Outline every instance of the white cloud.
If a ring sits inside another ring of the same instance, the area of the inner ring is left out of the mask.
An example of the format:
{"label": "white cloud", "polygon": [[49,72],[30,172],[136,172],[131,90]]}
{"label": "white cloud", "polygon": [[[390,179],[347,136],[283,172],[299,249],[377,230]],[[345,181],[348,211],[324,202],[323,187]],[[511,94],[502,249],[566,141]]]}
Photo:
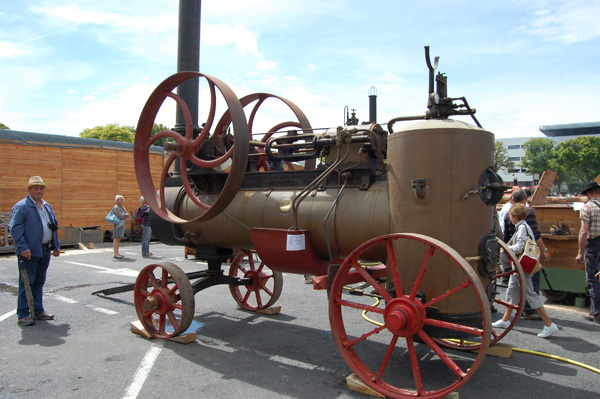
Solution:
{"label": "white cloud", "polygon": [[203,24],[201,28],[201,41],[207,44],[217,46],[223,46],[231,44],[235,44],[237,51],[241,54],[259,55],[257,44],[258,36],[241,24],[236,22],[233,26],[227,23],[222,23],[218,25]]}
{"label": "white cloud", "polygon": [[521,28],[523,30],[532,34],[541,36],[549,40],[554,40],[566,43],[572,43],[590,40],[600,37],[600,24],[598,24],[598,17],[600,14],[600,3],[596,0],[573,0],[566,2],[557,2],[549,1],[535,2],[531,8],[531,14],[529,18]]}
{"label": "white cloud", "polygon": [[278,62],[264,60],[260,60],[257,65],[257,69],[267,71],[267,70],[271,70],[277,68],[278,64]]}
{"label": "white cloud", "polygon": [[136,15],[126,15],[122,13],[91,11],[81,9],[76,5],[72,5],[67,7],[58,7],[50,8],[32,7],[31,11],[47,15],[52,20],[56,22],[68,22],[67,26],[72,25],[92,24],[97,25],[106,25],[126,30],[141,31],[147,31],[153,33],[162,32],[177,25],[177,17],[174,15],[163,14],[154,16]]}
{"label": "white cloud", "polygon": [[24,54],[21,50],[11,43],[3,41],[0,41],[0,58]]}

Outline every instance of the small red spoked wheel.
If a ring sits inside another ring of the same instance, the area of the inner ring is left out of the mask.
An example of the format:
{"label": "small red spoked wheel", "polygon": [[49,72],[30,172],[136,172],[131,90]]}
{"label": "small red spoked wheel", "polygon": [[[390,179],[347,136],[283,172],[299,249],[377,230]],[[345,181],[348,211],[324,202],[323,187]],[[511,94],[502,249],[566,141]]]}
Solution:
{"label": "small red spoked wheel", "polygon": [[[503,314],[507,307],[517,312],[506,329],[497,329],[491,328],[491,337],[490,346],[494,345],[506,336],[518,322],[526,302],[525,293],[525,275],[519,262],[513,251],[503,241],[498,240],[499,244],[509,258],[512,264],[516,265],[516,267],[507,272],[497,273],[493,278],[492,284],[494,284],[494,288],[497,295],[493,300],[493,304],[499,305],[497,309],[499,314]],[[521,293],[518,304],[512,304],[508,302],[503,298],[499,297],[498,288],[505,285],[501,283],[505,278],[508,279],[514,275],[520,286]],[[467,341],[463,339],[440,339],[436,341],[441,345],[452,349],[473,351],[481,349],[481,343],[476,340],[472,341]]]}
{"label": "small red spoked wheel", "polygon": [[[136,176],[140,190],[154,212],[164,220],[174,223],[184,223],[192,221],[206,221],[221,213],[232,200],[240,187],[247,167],[249,144],[249,133],[243,108],[234,92],[223,82],[213,77],[195,72],[180,72],[168,78],[157,87],[147,101],[138,122],[134,147],[134,160]],[[194,127],[189,108],[183,99],[172,91],[187,80],[203,77],[208,82],[211,103],[206,122],[198,136],[194,138]],[[182,219],[167,209],[165,198],[165,184],[169,169],[178,158],[180,164],[181,180],[190,199],[205,212],[191,220]],[[187,170],[188,164],[207,169],[217,168],[231,159],[231,168],[224,185],[216,200],[211,205],[201,200],[190,183]],[[203,159],[198,156],[199,150],[203,143],[208,140],[215,116],[218,89],[226,103],[229,123],[225,126],[219,125],[214,134],[223,134],[222,130],[231,124],[233,125],[235,145],[231,146],[225,154],[213,159]],[[185,121],[185,136],[170,130],[151,135],[155,119],[160,109],[167,98],[173,99],[182,111]],[[166,144],[172,153],[165,162],[161,173],[159,191],[155,187],[151,175],[149,152],[150,146],[163,137],[170,137],[175,142]]]}
{"label": "small red spoked wheel", "polygon": [[242,285],[238,286],[230,285],[230,290],[233,297],[238,304],[243,308],[247,310],[254,311],[265,309],[275,304],[279,298],[281,293],[283,281],[282,273],[269,269],[258,257],[255,251],[243,251],[235,257],[230,266],[228,276],[253,279],[253,284],[249,286]]}
{"label": "small red spoked wheel", "polygon": [[134,302],[137,315],[144,328],[155,338],[167,339],[185,332],[190,325],[195,313],[194,293],[188,278],[180,268],[168,262],[157,264],[151,264],[141,270],[136,280],[134,288]]}
{"label": "small red spoked wheel", "polygon": [[[358,377],[373,389],[389,398],[412,398],[417,397],[440,398],[459,388],[471,377],[484,358],[486,349],[477,353],[447,352],[435,342],[432,336],[466,334],[479,339],[483,348],[487,349],[490,339],[490,307],[482,284],[472,267],[454,250],[440,241],[423,235],[398,233],[378,237],[366,242],[353,251],[340,266],[331,288],[329,311],[331,328],[337,346],[343,358]],[[374,279],[360,266],[361,259],[369,261],[368,254],[386,252],[388,269],[391,280],[386,283]],[[477,328],[456,318],[443,317],[435,311],[444,308],[460,310],[462,302],[470,304],[467,316],[474,315],[482,320],[483,328]],[[369,295],[356,295],[357,290],[350,290],[348,296],[343,291],[349,288],[345,281],[356,281],[356,273],[363,278],[359,292]],[[400,276],[398,265],[410,271],[411,277]]]}

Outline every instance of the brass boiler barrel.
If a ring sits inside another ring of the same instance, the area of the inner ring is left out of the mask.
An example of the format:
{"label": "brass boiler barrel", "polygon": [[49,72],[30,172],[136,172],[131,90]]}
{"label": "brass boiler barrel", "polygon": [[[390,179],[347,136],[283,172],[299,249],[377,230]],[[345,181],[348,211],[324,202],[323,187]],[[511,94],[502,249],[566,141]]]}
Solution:
{"label": "brass boiler barrel", "polygon": [[[446,243],[464,257],[477,255],[479,242],[483,236],[492,232],[493,208],[489,207],[476,195],[463,198],[465,194],[477,188],[480,175],[487,168],[494,165],[494,137],[492,133],[462,122],[453,120],[427,120],[410,126],[391,135],[388,139],[388,179],[391,231],[396,232],[409,232],[425,234]],[[438,278],[427,280],[431,283],[426,289],[428,297],[435,297],[465,280],[457,265],[435,256],[427,273],[432,273]],[[400,275],[408,286],[414,281],[425,254],[414,251],[414,244],[400,243],[396,251],[402,255],[397,257]],[[478,308],[477,301],[470,297],[457,302],[441,304],[444,313],[463,313],[476,312]],[[475,262],[470,265],[477,271]]]}
{"label": "brass boiler barrel", "polygon": [[[307,231],[307,237],[316,253],[324,259],[329,259],[327,236],[330,244],[333,257],[344,257],[362,243],[374,237],[390,233],[390,224],[387,185],[386,181],[377,181],[367,191],[356,188],[346,188],[339,197],[335,208],[331,210],[338,193],[338,189],[328,189],[314,192],[306,197],[300,204],[298,212],[298,227]],[[189,243],[211,245],[228,248],[253,249],[253,245],[249,229],[258,227],[288,229],[295,224],[291,205],[293,200],[302,190],[275,189],[269,190],[240,190],[223,213],[204,223],[189,223],[181,225],[182,234],[188,236]],[[201,211],[187,196],[183,196],[178,205],[178,216],[189,220],[197,216]],[[169,188],[166,193],[167,203],[173,203],[180,188]],[[327,218],[327,234],[324,226]]]}

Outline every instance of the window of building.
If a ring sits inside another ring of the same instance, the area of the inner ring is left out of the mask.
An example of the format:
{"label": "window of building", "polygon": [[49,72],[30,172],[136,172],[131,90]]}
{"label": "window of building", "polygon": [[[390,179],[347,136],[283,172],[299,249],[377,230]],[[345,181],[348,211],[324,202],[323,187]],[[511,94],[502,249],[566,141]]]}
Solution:
{"label": "window of building", "polygon": [[508,144],[507,149],[511,150],[512,149],[519,149],[523,147],[520,145],[509,145]]}
{"label": "window of building", "polygon": [[510,157],[509,160],[514,161],[520,161],[521,159],[521,157]]}

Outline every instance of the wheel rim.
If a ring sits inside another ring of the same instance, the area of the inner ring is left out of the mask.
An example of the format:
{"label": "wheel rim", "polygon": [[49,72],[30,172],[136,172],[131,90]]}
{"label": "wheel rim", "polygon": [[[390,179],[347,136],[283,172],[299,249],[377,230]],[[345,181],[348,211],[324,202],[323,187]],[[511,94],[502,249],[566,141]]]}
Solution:
{"label": "wheel rim", "polygon": [[[494,291],[498,293],[498,288],[500,280],[504,277],[509,277],[513,275],[518,279],[520,285],[521,293],[518,304],[510,304],[504,299],[498,297],[499,293],[493,298],[493,304],[503,307],[497,310],[502,315],[506,306],[517,312],[506,329],[497,329],[491,328],[491,335],[490,346],[494,345],[504,338],[512,329],[516,325],[519,320],[525,305],[526,300],[525,295],[525,284],[523,284],[525,277],[524,273],[516,256],[512,250],[503,241],[498,240],[501,248],[505,250],[509,257],[512,263],[517,267],[505,273],[498,273],[493,277]],[[471,351],[481,349],[481,343],[476,341],[469,341],[462,339],[454,340],[440,339],[436,341],[443,346],[459,350],[466,350]]]}
{"label": "wheel rim", "polygon": [[[223,82],[213,77],[195,72],[180,72],[168,78],[157,87],[147,101],[138,121],[134,147],[134,161],[136,176],[140,190],[154,212],[163,219],[173,223],[184,223],[192,221],[208,221],[223,211],[234,197],[241,185],[247,165],[249,144],[249,133],[243,108],[234,92]],[[189,109],[183,99],[172,92],[176,87],[188,80],[201,77],[205,78],[209,85],[211,102],[206,122],[201,133],[194,139],[194,128]],[[218,89],[226,103],[229,122],[225,125],[219,124],[215,129],[221,134],[224,127],[232,123],[234,130],[234,145],[223,155],[212,160],[201,159],[197,155],[200,146],[208,139],[214,121]],[[221,192],[212,204],[204,203],[198,196],[188,179],[187,167],[188,163],[204,168],[212,168],[220,166],[231,158],[231,168]],[[183,219],[173,213],[166,207],[165,194],[165,186],[169,168],[179,158],[182,183],[188,196],[196,205],[205,211],[192,220]],[[151,135],[155,119],[166,98],[173,99],[182,110],[185,122],[185,136],[170,130]],[[150,145],[164,137],[169,137],[176,141],[168,146],[174,151],[166,160],[161,173],[159,189],[155,188],[150,167]]]}
{"label": "wheel rim", "polygon": [[230,285],[230,290],[233,297],[238,304],[244,309],[254,311],[265,309],[275,304],[280,296],[283,282],[282,273],[270,269],[259,259],[255,251],[242,251],[232,262],[229,269],[229,276],[243,278],[252,278],[254,283],[249,286],[238,286]]}
{"label": "wheel rim", "polygon": [[[441,397],[462,386],[475,371],[485,356],[485,349],[476,354],[463,352],[447,354],[426,331],[432,327],[451,333],[469,334],[479,339],[486,350],[490,340],[490,310],[485,291],[477,275],[466,261],[454,250],[438,240],[419,234],[392,234],[373,239],[361,245],[344,260],[332,284],[329,309],[332,332],[337,346],[342,356],[357,376],[373,389],[390,398],[429,397]],[[428,310],[447,301],[451,303],[454,296],[461,298],[463,294],[476,301],[484,328],[479,328],[430,318]],[[426,299],[422,299],[420,289],[441,273],[425,273],[431,261],[443,261],[462,271],[461,278],[463,282],[444,291],[433,299],[425,292]],[[360,265],[361,257],[376,246],[384,246],[387,254],[388,276],[391,272],[394,289],[388,292],[384,283],[373,279]],[[405,260],[396,256],[398,242],[408,242],[412,245],[423,246],[424,257],[421,261],[416,279],[403,289],[404,281],[396,266]],[[374,292],[378,303],[372,304],[373,299],[364,296],[343,298],[344,282],[350,272],[359,273],[364,279],[360,292]],[[379,319],[366,322],[362,315],[365,311]],[[412,382],[407,373],[412,373]],[[372,322],[379,323],[374,328]]]}
{"label": "wheel rim", "polygon": [[148,333],[155,338],[167,339],[185,332],[191,323],[194,316],[195,307],[193,290],[188,278],[182,270],[172,263],[164,262],[164,263],[148,265],[139,272],[134,288],[134,303],[139,320]]}

